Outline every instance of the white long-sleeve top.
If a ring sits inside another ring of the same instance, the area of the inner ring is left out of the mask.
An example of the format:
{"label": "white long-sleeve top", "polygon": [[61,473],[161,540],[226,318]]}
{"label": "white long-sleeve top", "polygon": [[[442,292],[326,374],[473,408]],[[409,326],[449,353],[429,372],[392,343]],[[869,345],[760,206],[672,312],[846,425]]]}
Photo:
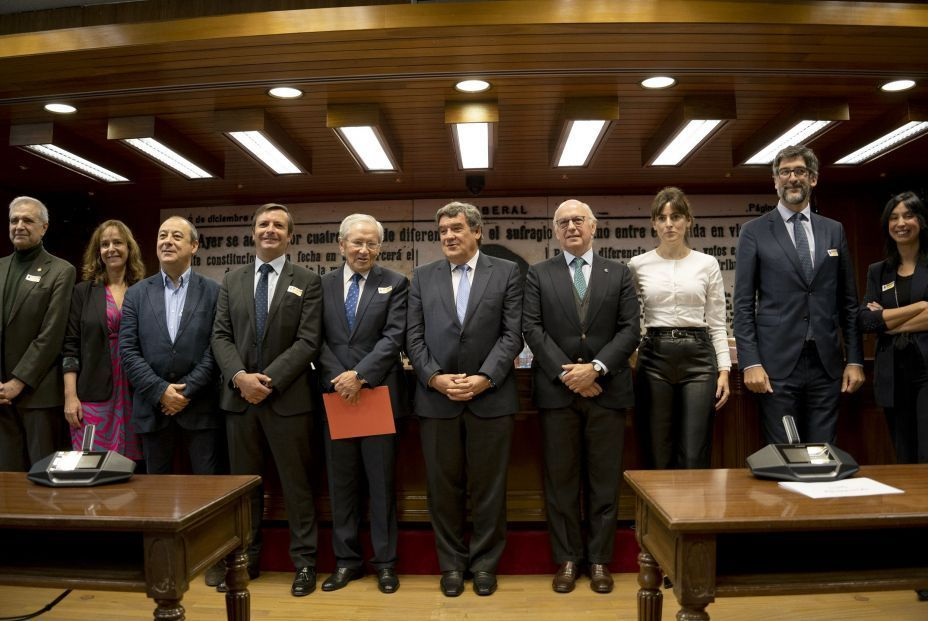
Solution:
{"label": "white long-sleeve top", "polygon": [[634,278],[640,304],[644,312],[643,328],[666,328],[707,327],[715,351],[719,370],[730,370],[731,364],[727,338],[724,286],[718,262],[715,258],[692,249],[684,259],[674,260],[664,259],[653,250],[632,258],[627,264]]}

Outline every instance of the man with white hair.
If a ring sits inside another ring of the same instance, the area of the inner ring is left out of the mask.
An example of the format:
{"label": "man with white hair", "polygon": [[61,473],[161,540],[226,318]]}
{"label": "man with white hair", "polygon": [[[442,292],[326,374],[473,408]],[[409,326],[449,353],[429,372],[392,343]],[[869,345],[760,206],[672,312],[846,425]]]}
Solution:
{"label": "man with white hair", "polygon": [[2,349],[0,376],[0,471],[25,471],[33,464],[61,447],[63,437],[63,378],[59,361],[65,334],[75,274],[74,266],[46,252],[41,241],[48,228],[48,211],[43,203],[33,197],[21,196],[11,202],[9,208],[9,235],[14,247],[14,253],[0,259],[0,274],[3,320],[0,324],[0,345]]}

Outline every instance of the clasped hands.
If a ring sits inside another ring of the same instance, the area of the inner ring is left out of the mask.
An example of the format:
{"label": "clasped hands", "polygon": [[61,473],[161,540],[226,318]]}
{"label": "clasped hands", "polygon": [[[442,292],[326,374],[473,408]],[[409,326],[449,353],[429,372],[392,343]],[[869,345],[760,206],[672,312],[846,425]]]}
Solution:
{"label": "clasped hands", "polygon": [[22,381],[15,377],[4,383],[0,383],[0,405],[10,405],[15,398],[21,393],[25,385]]}
{"label": "clasped hands", "polygon": [[584,397],[595,397],[602,393],[602,388],[596,381],[600,375],[593,367],[593,363],[573,363],[562,365],[562,368],[565,372],[561,374],[560,379],[570,390]]}
{"label": "clasped hands", "polygon": [[233,379],[234,385],[238,388],[243,399],[253,405],[259,404],[271,394],[272,390],[272,381],[270,377],[262,373],[253,373],[239,372]]}
{"label": "clasped hands", "polygon": [[488,377],[482,374],[468,375],[461,373],[457,374],[438,374],[432,377],[429,383],[431,387],[440,392],[453,401],[468,401],[479,395],[490,387],[490,381]]}
{"label": "clasped hands", "polygon": [[343,398],[351,404],[356,404],[360,398],[360,392],[363,382],[358,379],[358,373],[353,370],[346,370],[331,380],[334,390]]}

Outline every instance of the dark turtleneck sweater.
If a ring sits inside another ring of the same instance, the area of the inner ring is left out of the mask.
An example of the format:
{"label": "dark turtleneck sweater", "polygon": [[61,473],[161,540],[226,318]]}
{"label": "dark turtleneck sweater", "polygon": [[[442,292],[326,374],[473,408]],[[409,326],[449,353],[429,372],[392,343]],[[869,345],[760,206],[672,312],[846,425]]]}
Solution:
{"label": "dark turtleneck sweater", "polygon": [[43,245],[40,243],[33,247],[25,250],[16,250],[13,254],[6,280],[3,286],[3,316],[4,326],[9,319],[13,304],[24,277],[28,270],[34,262],[43,249]]}

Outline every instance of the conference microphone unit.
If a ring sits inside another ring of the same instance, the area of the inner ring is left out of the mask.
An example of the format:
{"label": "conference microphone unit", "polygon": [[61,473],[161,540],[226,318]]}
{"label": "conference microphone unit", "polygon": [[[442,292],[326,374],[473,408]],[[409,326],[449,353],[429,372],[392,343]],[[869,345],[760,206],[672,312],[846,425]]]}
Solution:
{"label": "conference microphone unit", "polygon": [[828,443],[801,443],[793,417],[788,415],[782,418],[789,444],[770,444],[749,456],[746,461],[753,475],[758,478],[784,481],[805,482],[823,482],[840,480],[851,476],[859,471],[858,463],[847,453]]}
{"label": "conference microphone unit", "polygon": [[128,480],[132,476],[136,465],[134,461],[114,451],[92,451],[95,426],[89,425],[85,427],[81,451],[58,451],[36,462],[27,474],[28,479],[37,484],[54,487],[86,487]]}

